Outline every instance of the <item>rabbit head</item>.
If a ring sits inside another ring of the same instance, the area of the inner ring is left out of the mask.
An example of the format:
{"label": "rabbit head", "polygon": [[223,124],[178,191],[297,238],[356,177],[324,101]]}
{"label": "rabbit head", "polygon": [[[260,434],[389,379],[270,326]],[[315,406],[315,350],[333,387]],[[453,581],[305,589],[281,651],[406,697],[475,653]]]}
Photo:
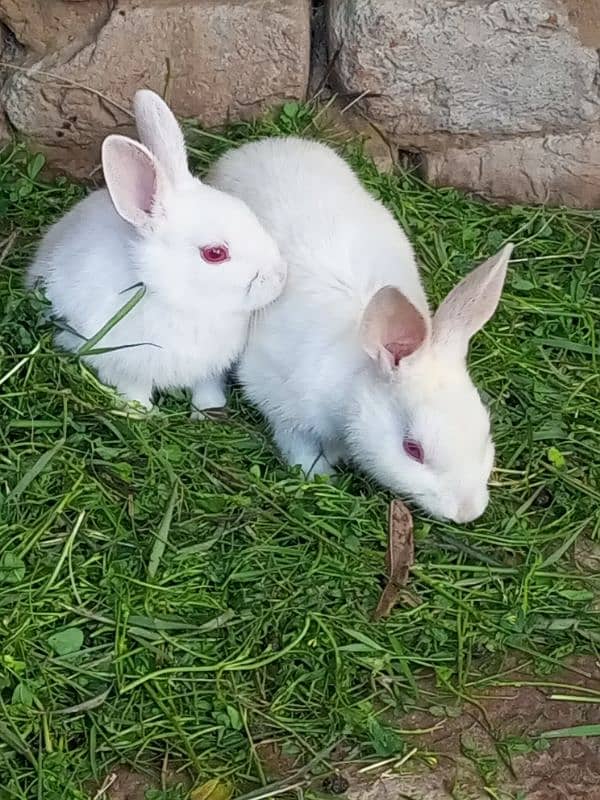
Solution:
{"label": "rabbit head", "polygon": [[140,278],[149,291],[175,306],[197,308],[199,302],[217,304],[225,310],[252,311],[269,303],[280,294],[285,280],[286,269],[277,246],[247,206],[239,199],[206,185],[189,173],[183,134],[172,112],[159,96],[148,90],[140,90],[135,94],[134,107],[137,126],[143,144],[120,135],[110,135],[105,139],[102,149],[102,162],[107,188],[117,213],[133,227],[132,254]]}
{"label": "rabbit head", "polygon": [[433,516],[461,523],[471,521],[482,514],[488,503],[488,481],[494,462],[494,447],[491,436],[489,416],[469,375],[466,362],[469,339],[492,317],[500,298],[513,245],[507,245],[503,250],[467,275],[446,297],[432,319],[417,310],[398,288],[385,287],[374,295],[364,313],[360,329],[361,343],[369,358],[367,368],[356,377],[354,404],[347,418],[348,440],[355,461],[380,482],[396,492],[408,495]]}

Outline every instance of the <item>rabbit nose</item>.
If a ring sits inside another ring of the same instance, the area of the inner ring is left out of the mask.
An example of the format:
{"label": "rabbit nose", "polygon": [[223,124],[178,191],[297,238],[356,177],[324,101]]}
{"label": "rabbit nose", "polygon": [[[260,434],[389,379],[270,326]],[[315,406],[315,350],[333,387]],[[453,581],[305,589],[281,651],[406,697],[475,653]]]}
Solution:
{"label": "rabbit nose", "polygon": [[488,503],[487,491],[484,496],[475,496],[464,499],[458,506],[456,512],[453,516],[453,521],[459,523],[467,523],[476,519],[482,515],[486,508]]}

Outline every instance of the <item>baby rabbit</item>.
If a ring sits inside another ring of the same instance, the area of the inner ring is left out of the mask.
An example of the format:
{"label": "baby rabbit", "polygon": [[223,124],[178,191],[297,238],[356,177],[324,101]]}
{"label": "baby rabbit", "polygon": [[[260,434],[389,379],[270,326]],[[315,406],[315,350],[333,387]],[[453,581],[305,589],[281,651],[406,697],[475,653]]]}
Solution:
{"label": "baby rabbit", "polygon": [[390,212],[364,189],[350,167],[329,148],[316,142],[291,138],[269,139],[245,145],[220,157],[207,180],[247,202],[278,243],[288,264],[288,281],[281,297],[258,316],[238,371],[247,395],[269,418],[278,446],[289,464],[300,464],[307,474],[330,473],[334,465],[347,457],[392,491],[410,496],[433,516],[464,523],[480,516],[488,504],[487,484],[495,457],[488,415],[467,372],[466,357],[470,338],[493,314],[499,301],[512,244],[464,277],[431,317],[411,245]]}
{"label": "baby rabbit", "polygon": [[247,206],[239,199],[204,184],[188,171],[184,138],[174,115],[160,97],[145,89],[135,94],[134,107],[138,130],[146,145],[120,135],[109,135],[102,145],[102,162],[107,188],[92,193],[49,229],[28,272],[28,285],[43,284],[55,316],[63,319],[69,327],[56,335],[57,344],[75,352],[125,304],[136,284],[143,283],[147,291],[138,304],[97,344],[101,348],[123,348],[85,357],[103,381],[114,386],[124,397],[149,407],[154,388],[190,387],[195,411],[224,406],[223,375],[245,346],[250,313],[275,299],[284,286],[286,270],[277,246]]}

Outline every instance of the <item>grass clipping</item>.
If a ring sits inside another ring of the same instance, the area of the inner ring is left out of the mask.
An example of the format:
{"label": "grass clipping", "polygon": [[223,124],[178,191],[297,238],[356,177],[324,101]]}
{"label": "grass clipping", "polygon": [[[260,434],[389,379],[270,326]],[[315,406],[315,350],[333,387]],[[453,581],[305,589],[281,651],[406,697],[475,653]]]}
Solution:
{"label": "grass clipping", "polygon": [[[408,745],[388,723],[381,709],[420,706],[419,681],[432,674],[461,697],[480,691],[483,680],[507,681],[502,655],[512,652],[544,674],[559,669],[566,654],[596,654],[600,587],[597,552],[600,535],[600,374],[596,333],[600,310],[600,227],[597,214],[546,208],[499,208],[473,201],[450,189],[431,189],[411,174],[382,175],[352,147],[345,151],[363,182],[394,214],[415,246],[433,306],[477,263],[511,239],[520,242],[497,314],[469,349],[471,371],[491,410],[498,463],[486,516],[466,527],[419,518],[415,533],[419,550],[407,587],[395,578],[400,601],[383,624],[371,621],[379,597],[389,496],[355,471],[342,472],[336,482],[308,482],[278,461],[263,419],[233,391],[227,424],[189,422],[189,399],[178,393],[159,398],[160,414],[134,414],[121,408],[76,356],[55,349],[42,300],[23,289],[23,275],[44,230],[85,192],[67,181],[41,182],[37,176],[40,160],[18,145],[0,152],[0,494],[0,702],[0,794],[19,800],[90,800],[89,784],[130,761],[143,773],[160,772],[164,753],[198,785],[223,775],[241,790],[267,792],[257,744],[271,740],[306,764],[327,744],[345,741],[357,759],[394,757]],[[284,116],[235,126],[219,139],[189,127],[190,164],[200,174],[226,149],[263,135],[320,135],[290,103]]]}

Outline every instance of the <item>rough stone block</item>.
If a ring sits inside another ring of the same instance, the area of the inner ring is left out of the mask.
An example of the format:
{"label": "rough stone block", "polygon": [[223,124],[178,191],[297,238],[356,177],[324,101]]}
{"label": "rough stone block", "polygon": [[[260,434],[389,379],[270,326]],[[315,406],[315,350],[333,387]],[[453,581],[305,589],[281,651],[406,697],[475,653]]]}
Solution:
{"label": "rough stone block", "polygon": [[19,42],[36,54],[44,54],[58,47],[64,47],[87,36],[91,38],[98,25],[108,18],[112,4],[111,0],[81,0],[77,2],[65,2],[65,0],[0,0],[0,21],[12,31]]}
{"label": "rough stone block", "polygon": [[599,202],[600,154],[600,59],[600,4],[595,0],[437,0],[328,0],[328,35],[330,56],[337,54],[334,78],[342,95],[365,95],[359,107],[403,149],[422,152],[426,176],[435,183],[453,185],[497,199],[597,207]]}
{"label": "rough stone block", "polygon": [[[310,49],[310,0],[246,0],[242,2],[211,0],[113,0],[108,14],[91,30],[84,26],[76,37],[67,44],[33,61],[27,58],[27,69],[10,72],[0,92],[0,100],[14,128],[32,140],[47,156],[54,166],[84,177],[98,164],[100,142],[107,133],[131,131],[130,103],[135,90],[144,86],[165,95],[178,115],[197,118],[206,126],[217,126],[231,119],[249,118],[279,101],[304,98],[308,80]],[[75,3],[60,3],[72,11],[85,8],[85,0]],[[43,38],[43,32],[27,37],[30,44]],[[35,23],[39,32],[41,15]]]}
{"label": "rough stone block", "polygon": [[[412,133],[489,133],[495,135],[568,130],[578,125],[600,121],[600,102],[597,85],[600,78],[600,67],[595,47],[582,43],[582,37],[562,0],[476,0],[458,3],[453,0],[329,0],[329,53],[341,48],[336,64],[336,77],[342,92],[352,94],[369,93],[375,96],[364,99],[368,114],[397,136]],[[600,24],[600,3],[594,14]]]}
{"label": "rough stone block", "polygon": [[600,130],[542,136],[531,136],[501,140],[484,140],[467,147],[449,145],[444,149],[424,154],[423,165],[426,179],[436,186],[453,186],[467,190],[474,189],[485,197],[510,202],[516,198],[525,203],[574,206],[589,209],[600,208]]}

